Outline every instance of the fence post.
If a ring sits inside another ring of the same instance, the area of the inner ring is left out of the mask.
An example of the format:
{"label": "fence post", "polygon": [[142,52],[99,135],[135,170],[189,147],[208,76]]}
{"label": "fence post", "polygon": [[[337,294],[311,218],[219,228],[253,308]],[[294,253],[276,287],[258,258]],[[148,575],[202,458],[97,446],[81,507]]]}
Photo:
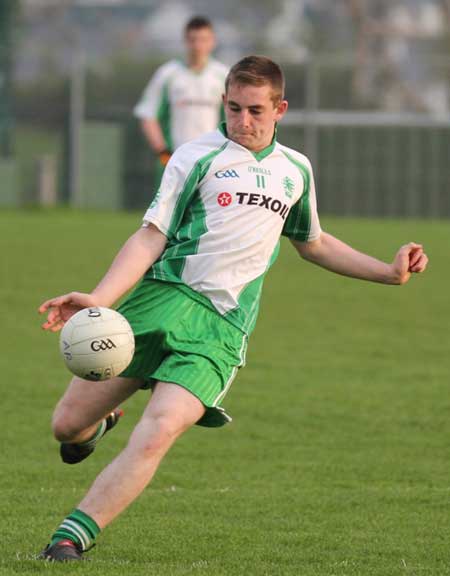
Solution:
{"label": "fence post", "polygon": [[56,159],[54,155],[50,154],[46,154],[37,159],[37,200],[39,205],[44,206],[54,206],[57,201],[57,178]]}
{"label": "fence post", "polygon": [[74,49],[70,81],[70,107],[69,130],[69,201],[72,206],[79,206],[82,204],[81,193],[81,165],[81,131],[84,118],[85,80],[85,56],[78,44]]}

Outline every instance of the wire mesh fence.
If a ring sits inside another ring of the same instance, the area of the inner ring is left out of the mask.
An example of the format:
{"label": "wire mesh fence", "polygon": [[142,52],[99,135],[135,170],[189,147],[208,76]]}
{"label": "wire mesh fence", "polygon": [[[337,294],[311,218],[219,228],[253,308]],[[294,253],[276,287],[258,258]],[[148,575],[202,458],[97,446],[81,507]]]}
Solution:
{"label": "wire mesh fence", "polygon": [[[321,213],[335,215],[397,217],[450,217],[450,115],[420,112],[385,112],[357,108],[357,101],[350,102],[352,92],[350,88],[355,61],[328,59],[302,65],[286,65],[287,93],[291,108],[279,127],[279,141],[308,155],[313,163]],[[71,76],[15,92],[16,116],[15,147],[18,159],[17,176],[22,204],[33,203],[46,192],[38,189],[47,181],[58,190],[50,196],[62,202],[94,207],[107,206],[111,197],[110,208],[144,209],[154,194],[154,159],[131,109],[157,62],[148,67],[138,65],[136,72],[106,77],[97,74],[87,66],[84,70],[79,61]],[[45,176],[39,171],[42,166],[47,166]],[[53,180],[47,171],[54,166]]]}
{"label": "wire mesh fence", "polygon": [[450,121],[444,117],[440,119],[414,114],[403,114],[324,112],[308,113],[297,111],[287,116],[284,127],[280,131],[282,137],[294,147],[300,141],[313,163],[321,210],[328,214],[390,217],[426,217],[437,218],[450,216]]}

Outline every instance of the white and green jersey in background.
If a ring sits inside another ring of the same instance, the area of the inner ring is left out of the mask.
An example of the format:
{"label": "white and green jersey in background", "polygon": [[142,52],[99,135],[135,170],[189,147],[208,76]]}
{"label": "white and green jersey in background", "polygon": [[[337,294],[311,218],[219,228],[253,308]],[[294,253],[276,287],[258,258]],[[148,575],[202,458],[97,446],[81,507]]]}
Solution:
{"label": "white and green jersey in background", "polygon": [[201,71],[194,71],[181,61],[173,60],[159,67],[145,89],[141,99],[134,109],[134,115],[140,118],[156,119],[160,124],[168,149],[172,151],[187,142],[215,129],[223,118],[222,98],[228,67],[211,58]]}
{"label": "white and green jersey in background", "polygon": [[276,142],[275,138],[269,147],[256,154],[227,138],[225,124],[221,128],[179,148],[168,163],[159,190],[144,217],[144,225],[153,224],[168,237],[166,249],[160,258],[147,272],[146,277],[173,283],[214,309],[245,333],[250,333],[255,324],[264,276],[278,254],[280,234],[301,241],[312,241],[320,236],[321,230],[316,207],[316,199],[311,164],[305,156]]}

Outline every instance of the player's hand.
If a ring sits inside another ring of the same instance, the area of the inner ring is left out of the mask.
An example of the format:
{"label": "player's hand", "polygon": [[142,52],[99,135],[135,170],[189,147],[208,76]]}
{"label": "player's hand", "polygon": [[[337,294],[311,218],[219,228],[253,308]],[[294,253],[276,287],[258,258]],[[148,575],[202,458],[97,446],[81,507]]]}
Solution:
{"label": "player's hand", "polygon": [[169,161],[171,156],[171,152],[168,150],[164,150],[158,153],[159,161],[160,161],[161,165],[165,167]]}
{"label": "player's hand", "polygon": [[428,262],[428,256],[424,253],[422,244],[410,243],[401,247],[397,253],[392,264],[395,281],[398,284],[404,284],[409,280],[412,273],[421,273],[426,269]]}
{"label": "player's hand", "polygon": [[59,331],[67,320],[73,315],[83,308],[94,307],[99,305],[93,295],[77,292],[71,292],[71,293],[50,299],[41,304],[39,308],[39,313],[42,314],[48,312],[47,321],[41,326],[45,330],[49,330],[53,332]]}

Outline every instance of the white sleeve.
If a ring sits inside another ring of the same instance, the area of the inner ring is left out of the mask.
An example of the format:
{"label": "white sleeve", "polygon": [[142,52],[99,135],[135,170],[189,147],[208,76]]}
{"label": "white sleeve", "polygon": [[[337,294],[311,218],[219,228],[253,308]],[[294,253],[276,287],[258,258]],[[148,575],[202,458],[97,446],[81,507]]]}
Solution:
{"label": "white sleeve", "polygon": [[182,149],[178,149],[172,156],[164,171],[163,177],[158,191],[145,214],[143,220],[144,228],[150,224],[155,225],[168,239],[172,238],[177,231],[183,216],[197,188],[200,178],[200,171],[197,162],[188,154],[184,153],[184,145]]}
{"label": "white sleeve", "polygon": [[134,108],[133,113],[136,117],[143,119],[151,119],[157,118],[159,107],[164,97],[164,93],[170,74],[169,66],[165,65],[157,69],[155,73],[147,85],[138,103]]}

